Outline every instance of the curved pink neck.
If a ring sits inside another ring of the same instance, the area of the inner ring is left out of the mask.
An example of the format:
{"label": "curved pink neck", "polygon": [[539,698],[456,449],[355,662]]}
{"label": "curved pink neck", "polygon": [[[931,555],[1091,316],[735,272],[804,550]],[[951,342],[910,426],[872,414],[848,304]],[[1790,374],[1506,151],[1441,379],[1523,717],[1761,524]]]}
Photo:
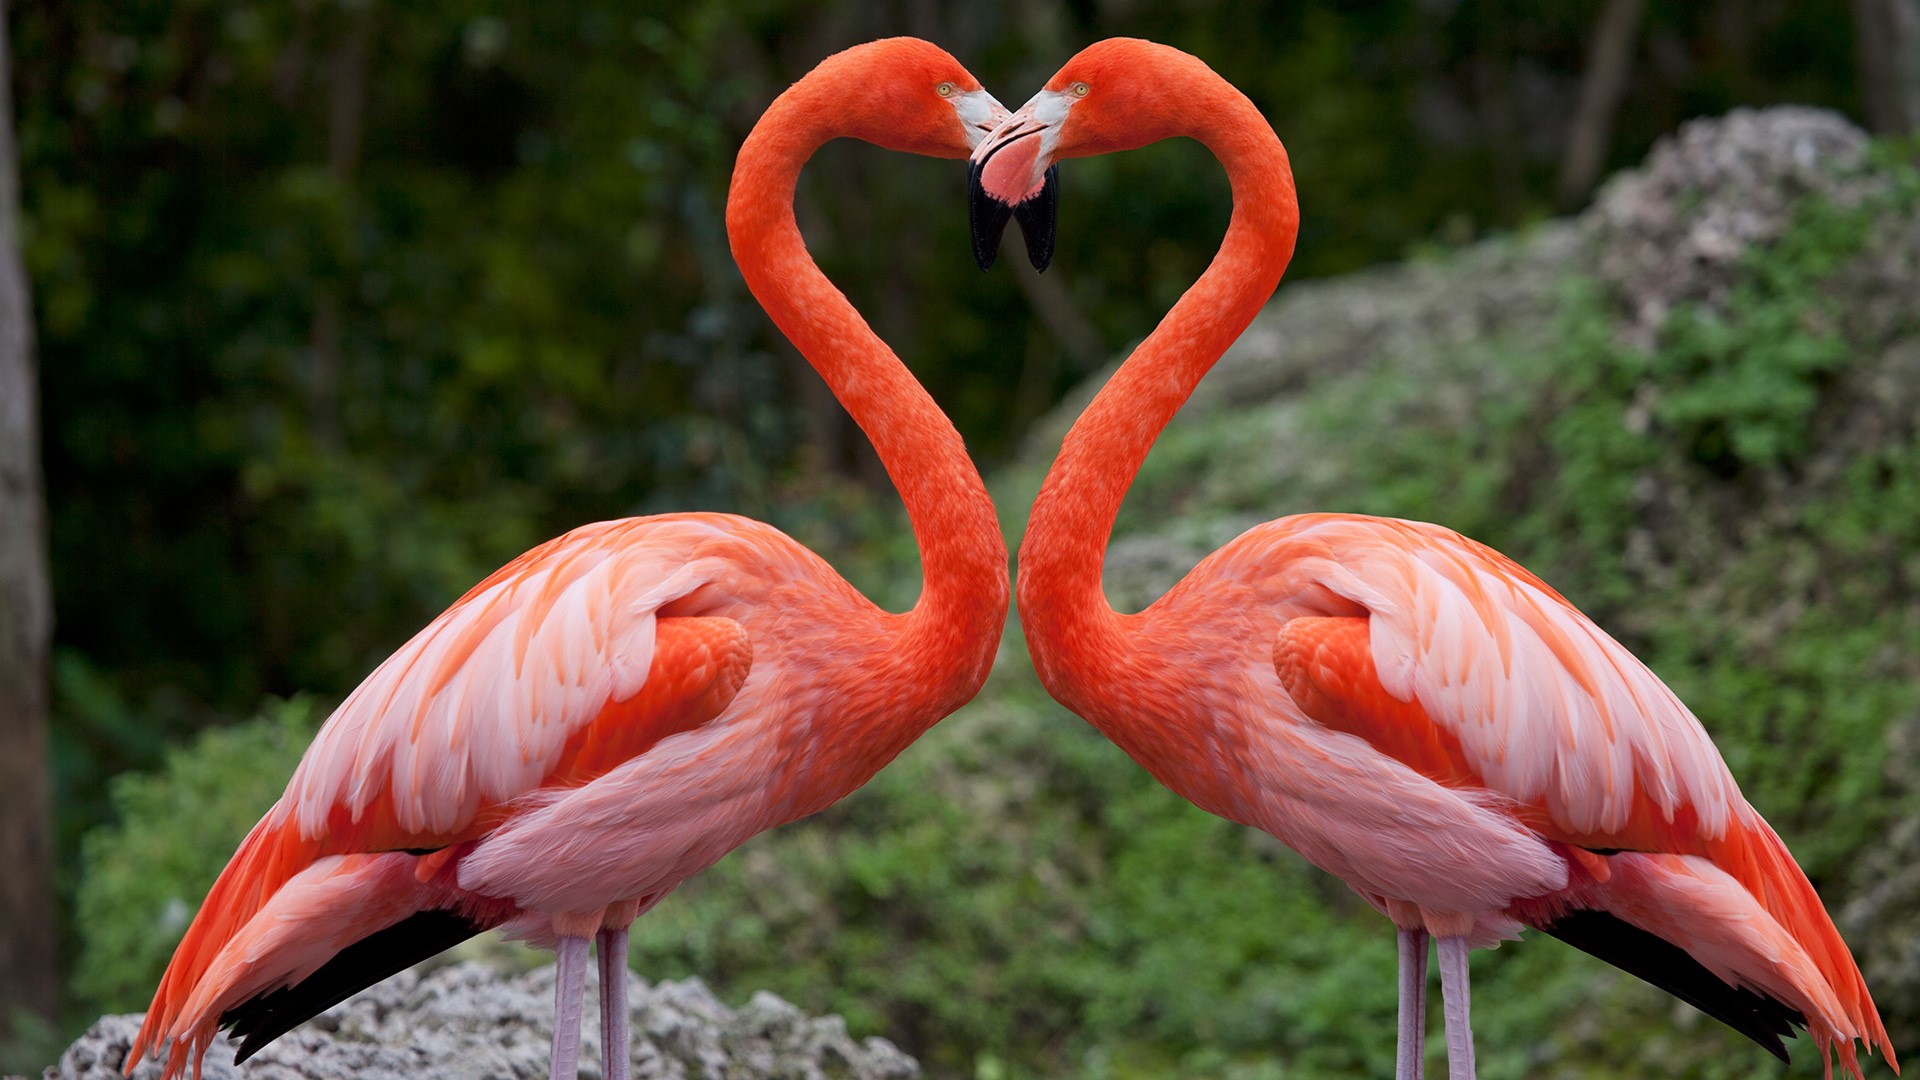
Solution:
{"label": "curved pink neck", "polygon": [[1020,550],[1018,601],[1022,623],[1043,680],[1066,705],[1075,706],[1079,685],[1101,681],[1100,660],[1124,655],[1120,616],[1108,604],[1102,586],[1105,553],[1119,507],[1153,443],[1202,378],[1271,297],[1291,255],[1299,217],[1285,150],[1251,101],[1209,72],[1209,82],[1190,96],[1192,124],[1182,131],[1204,143],[1224,164],[1233,189],[1234,209],[1223,244],[1207,270],[1119,369],[1070,430],[1036,500]]}
{"label": "curved pink neck", "polygon": [[823,273],[807,251],[792,209],[800,168],[820,145],[842,134],[844,96],[802,81],[776,100],[740,150],[730,192],[726,219],[732,251],[750,290],[779,327],[820,374],[871,441],[904,502],[924,563],[924,591],[904,623],[894,649],[924,669],[930,689],[972,695],[997,645],[1008,602],[1006,546],[987,493],[957,431],[920,384]]}

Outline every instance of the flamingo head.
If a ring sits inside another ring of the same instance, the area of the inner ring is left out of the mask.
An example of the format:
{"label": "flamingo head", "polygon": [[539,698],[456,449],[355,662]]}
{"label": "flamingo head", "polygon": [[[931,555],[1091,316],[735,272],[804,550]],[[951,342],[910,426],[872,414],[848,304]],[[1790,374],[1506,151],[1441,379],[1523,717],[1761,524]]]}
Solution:
{"label": "flamingo head", "polygon": [[930,42],[899,36],[855,46],[826,59],[816,70],[820,85],[833,87],[837,133],[901,152],[944,158],[964,158],[1008,117],[1008,112],[953,56]]}
{"label": "flamingo head", "polygon": [[[1030,201],[1053,197],[1052,185],[1042,183],[1064,158],[1092,156],[1131,149],[1190,131],[1195,107],[1206,108],[1204,95],[1222,83],[1202,61],[1177,49],[1138,39],[1112,38],[1087,47],[1060,69],[1041,91],[974,148],[971,157],[970,206],[974,212],[976,257],[981,255],[980,221],[983,208],[1012,207],[1015,214]],[[989,250],[982,265],[992,262]]]}
{"label": "flamingo head", "polygon": [[[965,158],[1009,118],[1009,113],[952,55],[924,40],[899,36],[852,47],[823,61],[816,71],[821,85],[835,88],[831,106],[836,116],[836,133],[898,151],[936,157]],[[991,265],[1008,220],[1019,219],[1033,265],[1044,270],[1053,248],[1053,193],[1057,170],[1037,179],[1026,203],[1018,208],[995,206],[973,216],[975,253],[984,268]],[[991,250],[983,258],[981,236],[991,234]]]}

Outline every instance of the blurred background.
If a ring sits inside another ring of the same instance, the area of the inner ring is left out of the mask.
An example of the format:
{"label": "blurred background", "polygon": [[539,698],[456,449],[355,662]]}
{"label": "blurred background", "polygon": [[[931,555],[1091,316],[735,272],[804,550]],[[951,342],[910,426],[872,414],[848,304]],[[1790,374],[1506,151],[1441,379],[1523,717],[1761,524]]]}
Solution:
{"label": "blurred background", "polygon": [[[5,5],[19,206],[0,196],[0,239],[17,236],[30,295],[41,435],[0,445],[10,477],[43,470],[48,579],[29,560],[36,494],[21,480],[0,510],[15,529],[0,627],[20,634],[0,751],[13,769],[0,826],[15,882],[1,893],[3,1066],[35,1068],[100,1011],[140,1009],[207,879],[280,787],[315,724],[377,662],[493,566],[583,521],[672,509],[737,510],[788,528],[885,604],[910,604],[918,573],[896,502],[864,439],[747,295],[728,253],[721,215],[734,151],[770,99],[829,52],[882,35],[923,35],[949,49],[1012,108],[1083,44],[1116,34],[1153,38],[1196,53],[1253,97],[1290,149],[1304,211],[1298,252],[1283,289],[1387,262],[1444,265],[1453,252],[1585,209],[1604,180],[1692,118],[1787,101],[1830,109],[1877,136],[1887,170],[1907,168],[1920,105],[1914,0],[1384,0],[1368,3],[705,0],[690,4],[449,0],[11,0]],[[643,975],[703,974],[731,1000],[763,984],[899,1042],[938,1076],[1273,1075],[1290,1059],[1314,1076],[1379,1073],[1391,1057],[1391,934],[1324,879],[1155,788],[1016,671],[895,766],[906,777],[786,837],[765,838],[663,908],[635,953]],[[1038,277],[1010,256],[985,276],[968,259],[963,167],[842,143],[826,147],[802,178],[798,212],[813,252],[956,420],[1016,528],[1065,418],[1055,406],[1150,327],[1211,258],[1230,206],[1219,166],[1185,142],[1066,166],[1056,269]],[[1671,645],[1662,675],[1710,696],[1720,675],[1696,635],[1633,613],[1655,584],[1697,614],[1687,581],[1622,564],[1618,536],[1577,515],[1528,519],[1527,486],[1504,474],[1475,505],[1457,473],[1425,483],[1419,445],[1328,488],[1348,506],[1480,526],[1637,647]],[[1854,822],[1810,867],[1826,892],[1901,818],[1880,761],[1914,704],[1912,672],[1897,664],[1868,692],[1844,656],[1787,711],[1820,728],[1820,695],[1852,686],[1865,711],[1830,759],[1784,737],[1766,687],[1737,684],[1758,760],[1799,761],[1792,789],[1762,811]],[[1528,1050],[1488,1075],[1588,1074],[1550,1009],[1582,1000],[1600,969],[1542,941],[1509,988],[1532,1011],[1492,1029]],[[1533,408],[1629,399],[1656,365],[1593,346],[1573,358],[1587,395],[1493,396],[1467,427],[1520,434]],[[1266,486],[1201,507],[1169,497],[1168,516],[1206,522],[1140,579],[1147,599],[1234,525],[1305,507]],[[1721,452],[1686,443],[1705,484],[1762,466],[1801,476],[1795,435],[1764,453],[1723,423]],[[1578,292],[1588,266],[1555,265],[1573,295],[1555,341],[1618,337],[1619,298]],[[1910,545],[1872,555],[1874,608],[1911,635]],[[1249,403],[1227,436],[1254,474],[1290,470]],[[1815,266],[1838,265],[1872,228],[1825,224]],[[1751,1065],[1706,1028],[1696,1075]],[[1786,381],[1818,397],[1842,363],[1823,352]],[[1162,469],[1203,470],[1222,448],[1193,435]],[[1600,455],[1591,483],[1631,486],[1644,462]],[[32,649],[36,588],[51,582],[52,650]],[[1636,997],[1622,1014],[1687,1025]],[[1043,840],[995,823],[1056,819]],[[1777,657],[1745,657],[1742,677],[1780,670]],[[1325,947],[1303,957],[1287,935],[1314,935]],[[1004,666],[1027,663],[1014,630]]]}

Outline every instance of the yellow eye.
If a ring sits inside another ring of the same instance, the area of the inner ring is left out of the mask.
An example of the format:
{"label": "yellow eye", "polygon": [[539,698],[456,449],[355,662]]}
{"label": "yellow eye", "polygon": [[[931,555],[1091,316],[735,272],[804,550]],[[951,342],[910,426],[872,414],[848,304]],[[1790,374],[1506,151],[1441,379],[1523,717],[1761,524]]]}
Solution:
{"label": "yellow eye", "polygon": [[936,88],[936,92],[943,98],[951,97],[956,92],[957,88],[955,84],[951,82],[942,82]]}
{"label": "yellow eye", "polygon": [[1070,91],[1075,97],[1084,98],[1090,92],[1090,88],[1088,84],[1084,82],[1075,82],[1070,87]]}

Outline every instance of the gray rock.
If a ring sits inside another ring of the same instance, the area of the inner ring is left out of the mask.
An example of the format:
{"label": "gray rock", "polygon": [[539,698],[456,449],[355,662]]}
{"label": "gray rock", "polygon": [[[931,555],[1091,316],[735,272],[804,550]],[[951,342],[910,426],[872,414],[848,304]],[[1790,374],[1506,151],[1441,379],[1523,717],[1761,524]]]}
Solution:
{"label": "gray rock", "polygon": [[1749,250],[1777,239],[1791,221],[1796,202],[1810,193],[1848,202],[1877,180],[1862,173],[1869,136],[1837,114],[1807,107],[1778,107],[1761,110],[1739,109],[1723,117],[1691,121],[1675,135],[1660,141],[1640,168],[1621,173],[1606,185],[1594,206],[1581,218],[1597,254],[1596,269],[1626,307],[1628,322],[1624,335],[1631,344],[1651,348],[1668,313],[1681,303],[1700,302],[1723,307]]}
{"label": "gray rock", "polygon": [[1445,350],[1513,335],[1546,333],[1561,304],[1564,276],[1586,255],[1582,236],[1567,223],[1555,221],[1518,236],[1480,243],[1438,260],[1413,261],[1284,288],[1214,368],[1191,399],[1201,409],[1217,403],[1239,406],[1299,393],[1323,376],[1359,373],[1385,363],[1425,370],[1427,359]]}
{"label": "gray rock", "polygon": [[[1724,313],[1738,285],[1753,282],[1748,257],[1779,239],[1814,199],[1847,208],[1869,206],[1874,216],[1862,249],[1835,270],[1825,289],[1833,302],[1802,317],[1839,336],[1852,357],[1843,368],[1815,382],[1819,402],[1807,420],[1805,444],[1789,460],[1743,469],[1728,483],[1702,484],[1692,463],[1671,457],[1638,478],[1635,495],[1641,526],[1628,553],[1628,564],[1651,584],[1692,581],[1703,605],[1729,607],[1720,573],[1729,551],[1791,534],[1810,507],[1827,495],[1862,456],[1901,445],[1920,429],[1920,292],[1913,283],[1920,270],[1920,208],[1887,198],[1888,173],[1868,166],[1868,135],[1833,113],[1801,107],[1779,107],[1695,121],[1657,146],[1643,166],[1616,176],[1581,222],[1592,248],[1595,268],[1620,313],[1619,338],[1641,348],[1657,347],[1670,312],[1688,306]],[[1786,628],[1813,599],[1802,589],[1781,587],[1772,610],[1747,613],[1753,626]],[[1650,381],[1641,389],[1648,412],[1658,407],[1662,391]],[[1844,574],[1846,569],[1828,564],[1822,572]]]}
{"label": "gray rock", "polygon": [[[548,1075],[554,969],[550,966],[514,977],[479,963],[461,963],[421,975],[410,970],[368,989],[282,1037],[237,1069],[232,1063],[233,1046],[222,1036],[206,1057],[205,1077],[214,1080],[243,1076],[265,1080],[432,1080],[462,1078],[537,1080]],[[630,974],[633,1027],[633,1074],[636,1080],[907,1080],[920,1074],[916,1062],[882,1038],[855,1043],[838,1017],[813,1018],[776,996],[762,991],[737,1010],[724,1005],[699,981],[649,983]],[[142,1020],[139,1013],[102,1017],[45,1072],[42,1080],[114,1080]],[[581,1075],[586,1080],[601,1078],[597,1008],[589,1001],[583,1026]],[[133,1073],[133,1080],[156,1080],[160,1064],[150,1058]]]}
{"label": "gray rock", "polygon": [[[1561,302],[1564,277],[1587,256],[1583,234],[1570,223],[1555,221],[1515,238],[1483,242],[1441,259],[1377,267],[1331,279],[1286,284],[1202,381],[1174,423],[1196,422],[1216,409],[1241,409],[1299,395],[1325,379],[1356,375],[1388,364],[1425,371],[1439,353],[1498,337],[1535,337],[1550,333]],[[1035,426],[1027,441],[1027,457],[1051,457],[1067,430],[1117,366],[1117,362],[1079,386]]]}

